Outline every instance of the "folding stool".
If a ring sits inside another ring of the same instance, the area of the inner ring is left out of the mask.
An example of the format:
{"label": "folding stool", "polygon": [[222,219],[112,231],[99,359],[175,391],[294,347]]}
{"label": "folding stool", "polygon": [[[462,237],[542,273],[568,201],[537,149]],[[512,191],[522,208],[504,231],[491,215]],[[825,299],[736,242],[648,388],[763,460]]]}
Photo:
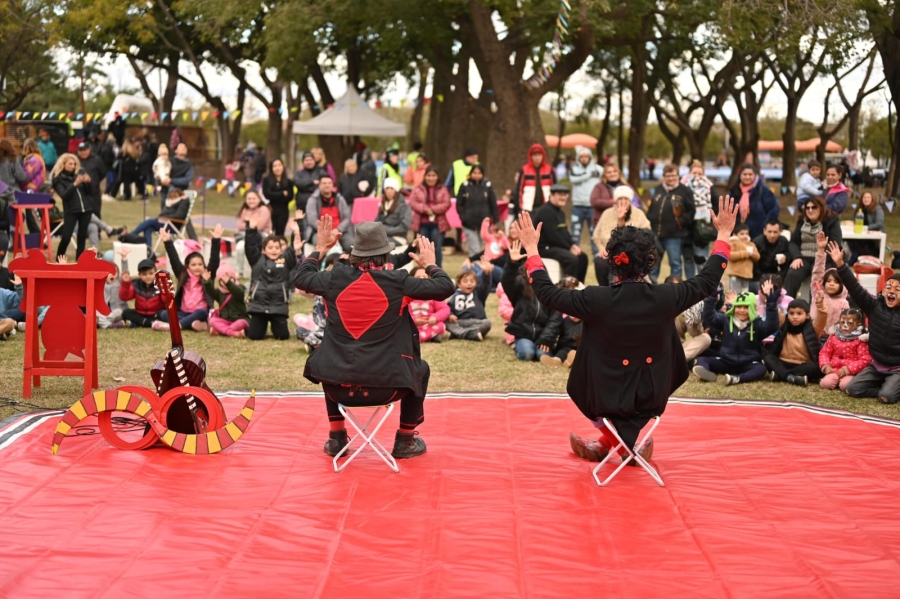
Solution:
{"label": "folding stool", "polygon": [[[593,470],[593,477],[599,486],[606,486],[627,464],[629,459],[633,459],[639,465],[661,486],[665,485],[659,474],[651,464],[639,454],[660,422],[660,416],[653,416],[654,423],[639,441],[633,450],[626,445],[622,440],[613,424],[607,418],[603,418],[604,424],[614,436],[617,441],[616,446],[610,449],[607,455]],[[601,468],[612,458],[619,455],[620,450],[627,452],[621,463],[608,477],[601,481],[598,474]]]}
{"label": "folding stool", "polygon": [[[372,406],[346,406],[339,403],[337,408],[358,433],[349,439],[347,445],[333,457],[333,464],[335,472],[340,472],[368,445],[395,472],[399,472],[399,468],[393,456],[375,437],[380,429],[394,409],[394,403]],[[354,415],[353,411],[359,409],[375,409],[364,426],[360,422]],[[347,453],[352,443],[358,437],[362,437],[363,442],[346,460],[342,465],[338,465],[338,460]],[[383,415],[378,419],[373,430],[369,428],[383,410]]]}

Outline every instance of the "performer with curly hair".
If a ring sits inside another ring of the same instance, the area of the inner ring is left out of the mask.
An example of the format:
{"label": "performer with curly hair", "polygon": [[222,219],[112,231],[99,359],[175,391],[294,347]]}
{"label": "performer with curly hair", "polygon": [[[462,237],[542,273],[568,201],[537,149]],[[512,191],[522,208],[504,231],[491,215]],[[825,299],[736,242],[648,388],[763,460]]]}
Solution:
{"label": "performer with curly hair", "polygon": [[[634,447],[641,430],[650,419],[664,412],[669,396],[687,380],[688,372],[684,352],[675,327],[676,316],[715,292],[730,257],[729,240],[737,214],[734,201],[727,197],[720,200],[718,214],[711,217],[719,233],[711,256],[698,276],[677,284],[650,285],[644,281],[658,260],[654,235],[648,230],[625,226],[614,231],[607,245],[610,271],[614,280],[610,287],[590,286],[582,290],[562,289],[552,283],[537,252],[541,225],[536,230],[527,212],[519,215],[520,240],[527,254],[526,266],[536,296],[544,306],[584,320],[582,334],[568,381],[567,392],[581,411],[601,433],[598,441],[591,441],[570,433],[571,447],[578,456],[591,461],[601,461],[616,444],[614,436],[603,426],[602,418],[609,418],[628,447]],[[648,460],[652,454],[653,445],[651,439],[640,452]]]}

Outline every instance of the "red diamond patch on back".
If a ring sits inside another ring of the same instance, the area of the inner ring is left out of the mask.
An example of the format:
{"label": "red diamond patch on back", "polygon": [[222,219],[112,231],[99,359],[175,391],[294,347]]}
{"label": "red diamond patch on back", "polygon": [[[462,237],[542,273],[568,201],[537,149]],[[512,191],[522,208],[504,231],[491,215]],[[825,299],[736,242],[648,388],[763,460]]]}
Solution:
{"label": "red diamond patch on back", "polygon": [[388,308],[389,302],[384,292],[373,279],[370,273],[365,272],[361,277],[347,287],[337,298],[335,304],[338,310],[341,321],[345,328],[354,338],[358,339],[370,329],[384,314]]}

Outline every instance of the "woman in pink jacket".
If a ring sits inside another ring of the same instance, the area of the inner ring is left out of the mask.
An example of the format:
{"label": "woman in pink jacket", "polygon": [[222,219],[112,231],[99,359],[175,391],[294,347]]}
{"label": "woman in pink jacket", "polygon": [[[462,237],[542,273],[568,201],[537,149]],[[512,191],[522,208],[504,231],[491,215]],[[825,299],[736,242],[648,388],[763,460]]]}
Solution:
{"label": "woman in pink jacket", "polygon": [[442,250],[444,235],[451,228],[446,214],[451,207],[451,197],[447,188],[440,182],[440,178],[435,167],[429,164],[425,172],[423,183],[414,188],[407,202],[413,213],[411,229],[429,239],[435,247],[437,266],[442,266]]}

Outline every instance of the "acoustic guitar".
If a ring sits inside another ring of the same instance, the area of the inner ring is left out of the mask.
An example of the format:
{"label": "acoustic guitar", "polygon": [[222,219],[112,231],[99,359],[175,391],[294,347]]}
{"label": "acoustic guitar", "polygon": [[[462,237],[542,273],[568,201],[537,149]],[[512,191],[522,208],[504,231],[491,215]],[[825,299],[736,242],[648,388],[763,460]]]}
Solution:
{"label": "acoustic guitar", "polygon": [[[205,380],[206,372],[206,364],[203,358],[197,353],[184,350],[175,297],[174,285],[170,273],[160,270],[156,275],[156,284],[167,309],[172,347],[163,359],[157,362],[151,371],[151,377],[156,387],[159,397],[175,387],[198,387],[212,393]],[[191,434],[203,434],[207,432],[209,420],[208,408],[221,411],[224,419],[224,410],[216,398],[215,406],[206,406],[188,391],[183,397],[175,400],[165,414],[167,428],[179,432]]]}

